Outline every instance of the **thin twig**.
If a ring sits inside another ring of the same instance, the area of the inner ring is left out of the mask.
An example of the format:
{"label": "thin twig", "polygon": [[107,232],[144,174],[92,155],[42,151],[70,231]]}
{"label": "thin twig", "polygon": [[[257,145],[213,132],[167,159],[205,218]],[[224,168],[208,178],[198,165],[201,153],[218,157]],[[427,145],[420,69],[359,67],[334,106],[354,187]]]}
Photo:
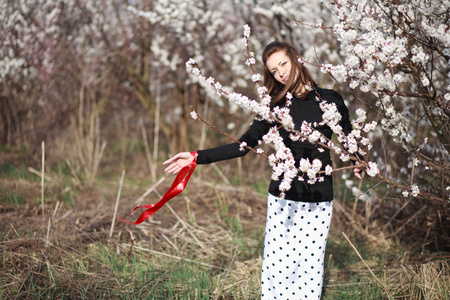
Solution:
{"label": "thin twig", "polygon": [[366,266],[371,274],[384,289],[389,299],[393,299],[393,297],[387,288],[381,281],[373,272],[370,267],[363,258],[360,254],[356,248],[344,232],[342,232],[342,233],[345,238],[349,243],[356,253],[361,260]]}
{"label": "thin twig", "polygon": [[49,272],[49,280],[51,285],[55,280],[54,279],[54,278],[52,270],[51,272],[51,267],[50,263],[47,258],[44,252],[42,250],[41,252],[43,255],[45,259],[46,264]]}
{"label": "thin twig", "polygon": [[147,161],[149,169],[152,179],[155,177],[152,166],[153,164],[152,158],[150,153],[148,140],[146,131],[145,126],[143,121],[141,121],[141,132],[143,137],[145,150]]}
{"label": "thin twig", "polygon": [[66,212],[63,216],[59,217],[56,221],[58,222],[64,219],[73,212],[71,211],[73,210],[70,210]]}
{"label": "thin twig", "polygon": [[57,201],[57,205],[56,203],[55,208],[52,215],[53,219],[54,219],[58,210],[60,205],[60,201]]}
{"label": "thin twig", "polygon": [[419,215],[426,207],[427,206],[423,206],[422,208],[415,213],[405,222],[404,222],[402,226],[398,228],[392,236],[396,236],[407,224],[417,217],[417,215]]}
{"label": "thin twig", "polygon": [[156,179],[156,166],[158,158],[159,146],[159,139],[160,125],[161,103],[161,81],[159,80],[157,81],[156,92],[156,98],[155,117],[155,121],[153,146],[153,163],[151,172],[152,176],[152,180],[155,181]]}
{"label": "thin twig", "polygon": [[51,223],[51,216],[49,212],[48,226],[47,231],[47,233],[45,247],[48,247],[50,244],[49,238]]}
{"label": "thin twig", "polygon": [[385,224],[383,229],[386,229],[397,215],[413,200],[411,199],[409,200],[402,205],[403,206],[399,208],[389,220],[386,224]]}
{"label": "thin twig", "polygon": [[44,216],[45,209],[44,198],[44,184],[45,180],[44,176],[45,170],[45,143],[46,142],[42,141],[42,168],[41,175],[41,197],[42,215]]}
{"label": "thin twig", "polygon": [[213,163],[211,164],[214,169],[220,176],[225,183],[225,184],[230,185],[231,185],[231,183],[223,173],[217,166],[215,163]]}
{"label": "thin twig", "polygon": [[171,206],[167,203],[166,205],[169,209],[176,217],[182,225],[189,233],[198,244],[201,248],[205,249],[206,248],[204,244],[199,240],[189,227],[184,220],[183,221]]}
{"label": "thin twig", "polygon": [[355,215],[357,206],[357,201],[358,203],[359,198],[361,195],[361,190],[364,177],[365,173],[366,172],[363,172],[359,182],[358,189],[359,193],[356,196],[353,208],[352,215],[353,216]]}
{"label": "thin twig", "polygon": [[166,178],[167,177],[163,176],[154,184],[143,194],[135,201],[136,205],[140,205],[144,199],[146,197],[158,187]]}
{"label": "thin twig", "polygon": [[27,280],[31,274],[31,271],[29,271],[27,275],[21,285],[17,293],[17,297],[16,295],[15,299],[18,299],[20,295],[20,292],[24,286]]}
{"label": "thin twig", "polygon": [[123,170],[121,179],[118,194],[117,196],[115,208],[113,216],[111,228],[109,237],[111,238],[113,233],[115,222],[116,217],[118,208],[122,186],[125,173],[125,170]]}
{"label": "thin twig", "polygon": [[[40,177],[42,176],[42,173],[35,169],[31,167],[28,167],[28,171]],[[45,180],[48,181],[52,181],[53,179],[47,175],[45,175]]]}
{"label": "thin twig", "polygon": [[14,231],[18,237],[19,239],[20,237],[19,233],[18,233],[13,225],[13,224],[10,223],[11,226]]}
{"label": "thin twig", "polygon": [[227,271],[223,280],[221,286],[215,299],[216,300],[218,300],[221,293],[223,289],[225,283],[227,279],[229,273],[231,269],[233,263],[236,256],[237,250],[236,252],[236,248],[234,252],[234,253],[228,268],[227,267]]}

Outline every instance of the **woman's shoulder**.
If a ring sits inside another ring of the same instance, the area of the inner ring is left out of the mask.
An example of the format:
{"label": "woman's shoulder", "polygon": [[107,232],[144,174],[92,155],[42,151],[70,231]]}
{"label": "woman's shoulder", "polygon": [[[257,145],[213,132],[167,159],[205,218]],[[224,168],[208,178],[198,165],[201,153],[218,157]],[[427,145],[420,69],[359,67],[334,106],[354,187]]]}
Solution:
{"label": "woman's shoulder", "polygon": [[319,94],[321,99],[325,100],[329,103],[331,102],[336,104],[341,113],[347,113],[348,109],[345,103],[343,98],[340,93],[332,89],[324,89],[317,87],[316,86],[316,90]]}
{"label": "woman's shoulder", "polygon": [[334,102],[339,101],[343,101],[343,99],[340,93],[332,89],[328,89],[317,87],[315,87],[316,91],[318,92],[322,99],[326,100],[327,101],[332,101]]}

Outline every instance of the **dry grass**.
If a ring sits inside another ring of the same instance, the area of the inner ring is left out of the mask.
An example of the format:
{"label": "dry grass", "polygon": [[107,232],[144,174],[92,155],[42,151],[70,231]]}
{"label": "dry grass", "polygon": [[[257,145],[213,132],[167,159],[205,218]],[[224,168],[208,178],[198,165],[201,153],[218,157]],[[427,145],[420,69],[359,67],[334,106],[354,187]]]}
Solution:
{"label": "dry grass", "polygon": [[[95,185],[77,183],[72,176],[49,170],[45,186],[46,210],[43,215],[39,203],[41,182],[37,175],[6,176],[0,179],[0,211],[2,219],[0,226],[0,250],[2,254],[0,273],[0,299],[57,298],[78,299],[107,298],[200,299],[259,299],[259,276],[264,233],[266,196],[247,187],[217,184],[223,179],[214,179],[214,169],[206,167],[195,172],[186,190],[143,224],[132,226],[119,221],[111,228],[119,186],[120,175],[110,179],[97,180]],[[402,210],[390,210],[388,202],[375,204],[367,215],[367,204],[337,201],[327,249],[324,299],[447,299],[450,295],[450,274],[445,212],[442,208],[433,212],[442,218],[429,219],[430,210],[437,207],[417,208],[413,202],[402,206]],[[161,178],[159,182],[140,182],[142,175],[131,171],[124,177],[117,216],[132,221],[137,217],[128,215],[137,202],[154,203],[170,185],[173,177]],[[7,199],[20,199],[17,203]],[[226,172],[217,177],[228,176]]]}

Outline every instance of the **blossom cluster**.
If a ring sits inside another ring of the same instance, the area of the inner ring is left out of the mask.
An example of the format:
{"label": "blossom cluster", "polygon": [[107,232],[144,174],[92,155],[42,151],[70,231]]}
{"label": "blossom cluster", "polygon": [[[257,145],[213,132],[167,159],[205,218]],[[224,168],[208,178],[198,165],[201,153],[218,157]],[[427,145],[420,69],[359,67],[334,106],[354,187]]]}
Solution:
{"label": "blossom cluster", "polygon": [[[308,178],[307,182],[309,183],[307,184],[314,184],[317,182],[323,182],[325,178],[318,173],[322,170],[322,161],[318,159],[314,159],[311,163],[308,158],[302,158],[300,159],[299,168],[302,173],[303,171],[303,175],[298,178],[300,181],[304,181],[304,177],[302,177],[306,174]],[[331,166],[327,165],[325,168],[326,172],[325,170],[326,175],[331,175],[332,171],[333,171]]]}
{"label": "blossom cluster", "polygon": [[284,198],[285,192],[291,188],[292,182],[297,175],[298,174],[298,170],[295,165],[295,160],[291,151],[285,144],[276,126],[274,126],[269,130],[267,134],[263,136],[263,140],[265,143],[269,143],[273,144],[275,149],[275,153],[269,156],[269,165],[273,168],[271,179],[277,181],[283,174],[283,178],[280,184],[280,189],[281,193],[280,197]]}
{"label": "blossom cluster", "polygon": [[[342,118],[335,103],[329,103],[325,101],[321,101],[320,106],[323,112],[323,121],[318,124],[321,125],[328,125],[336,135],[339,143],[344,147],[345,151],[331,140],[327,142],[328,147],[337,154],[340,154],[340,159],[345,162],[350,160],[352,156],[354,160],[358,160],[361,157],[367,155],[367,150],[371,149],[372,145],[366,135],[371,131],[375,130],[377,123],[374,121],[366,124],[366,112],[361,109],[357,109],[356,111],[358,118],[352,121],[352,131],[346,135],[343,131],[343,129],[339,122]],[[367,174],[372,177],[376,176],[379,172],[378,165],[374,162],[368,162],[366,170]]]}
{"label": "blossom cluster", "polygon": [[[434,174],[444,174],[446,169],[442,164],[448,156],[448,121],[450,117],[448,113],[448,99],[446,95],[450,90],[448,67],[450,60],[450,25],[448,21],[449,0],[427,1],[372,1],[330,0],[324,2],[339,20],[333,25],[333,30],[339,42],[344,59],[342,63],[321,65],[321,71],[331,74],[336,80],[348,82],[350,88],[354,89],[358,88],[361,92],[374,95],[378,99],[374,108],[381,116],[380,125],[373,123],[363,124],[356,119],[352,123],[354,130],[347,138],[346,146],[351,154],[356,152],[355,140],[368,150],[372,147],[367,136],[360,139],[355,129],[362,129],[365,134],[377,128],[387,133],[392,141],[401,145],[403,153],[391,152],[391,158],[402,154],[408,161],[408,168],[399,168],[399,172],[403,175],[412,177],[410,182],[424,180],[423,174],[417,174],[421,163],[421,170],[434,172]],[[419,183],[408,187],[395,180],[390,180],[391,184],[402,187],[406,196],[418,197]],[[389,162],[385,156],[384,167],[387,172],[395,176]],[[426,134],[437,137],[433,145],[427,142]],[[376,173],[377,169],[367,166],[366,173]],[[438,157],[430,165],[430,155]],[[364,151],[359,148],[356,153],[364,155]],[[378,163],[383,162],[382,158],[378,156]],[[343,154],[342,158],[346,159],[348,154]],[[448,174],[442,177],[448,178]]]}

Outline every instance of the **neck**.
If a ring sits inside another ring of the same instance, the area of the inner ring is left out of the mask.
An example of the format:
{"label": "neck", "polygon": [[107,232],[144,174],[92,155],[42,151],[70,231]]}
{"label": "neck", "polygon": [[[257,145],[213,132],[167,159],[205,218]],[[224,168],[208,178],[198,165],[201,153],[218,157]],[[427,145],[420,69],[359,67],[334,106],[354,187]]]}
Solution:
{"label": "neck", "polygon": [[303,95],[305,94],[307,90],[306,90],[305,86],[301,85],[295,92],[295,95],[298,96]]}

